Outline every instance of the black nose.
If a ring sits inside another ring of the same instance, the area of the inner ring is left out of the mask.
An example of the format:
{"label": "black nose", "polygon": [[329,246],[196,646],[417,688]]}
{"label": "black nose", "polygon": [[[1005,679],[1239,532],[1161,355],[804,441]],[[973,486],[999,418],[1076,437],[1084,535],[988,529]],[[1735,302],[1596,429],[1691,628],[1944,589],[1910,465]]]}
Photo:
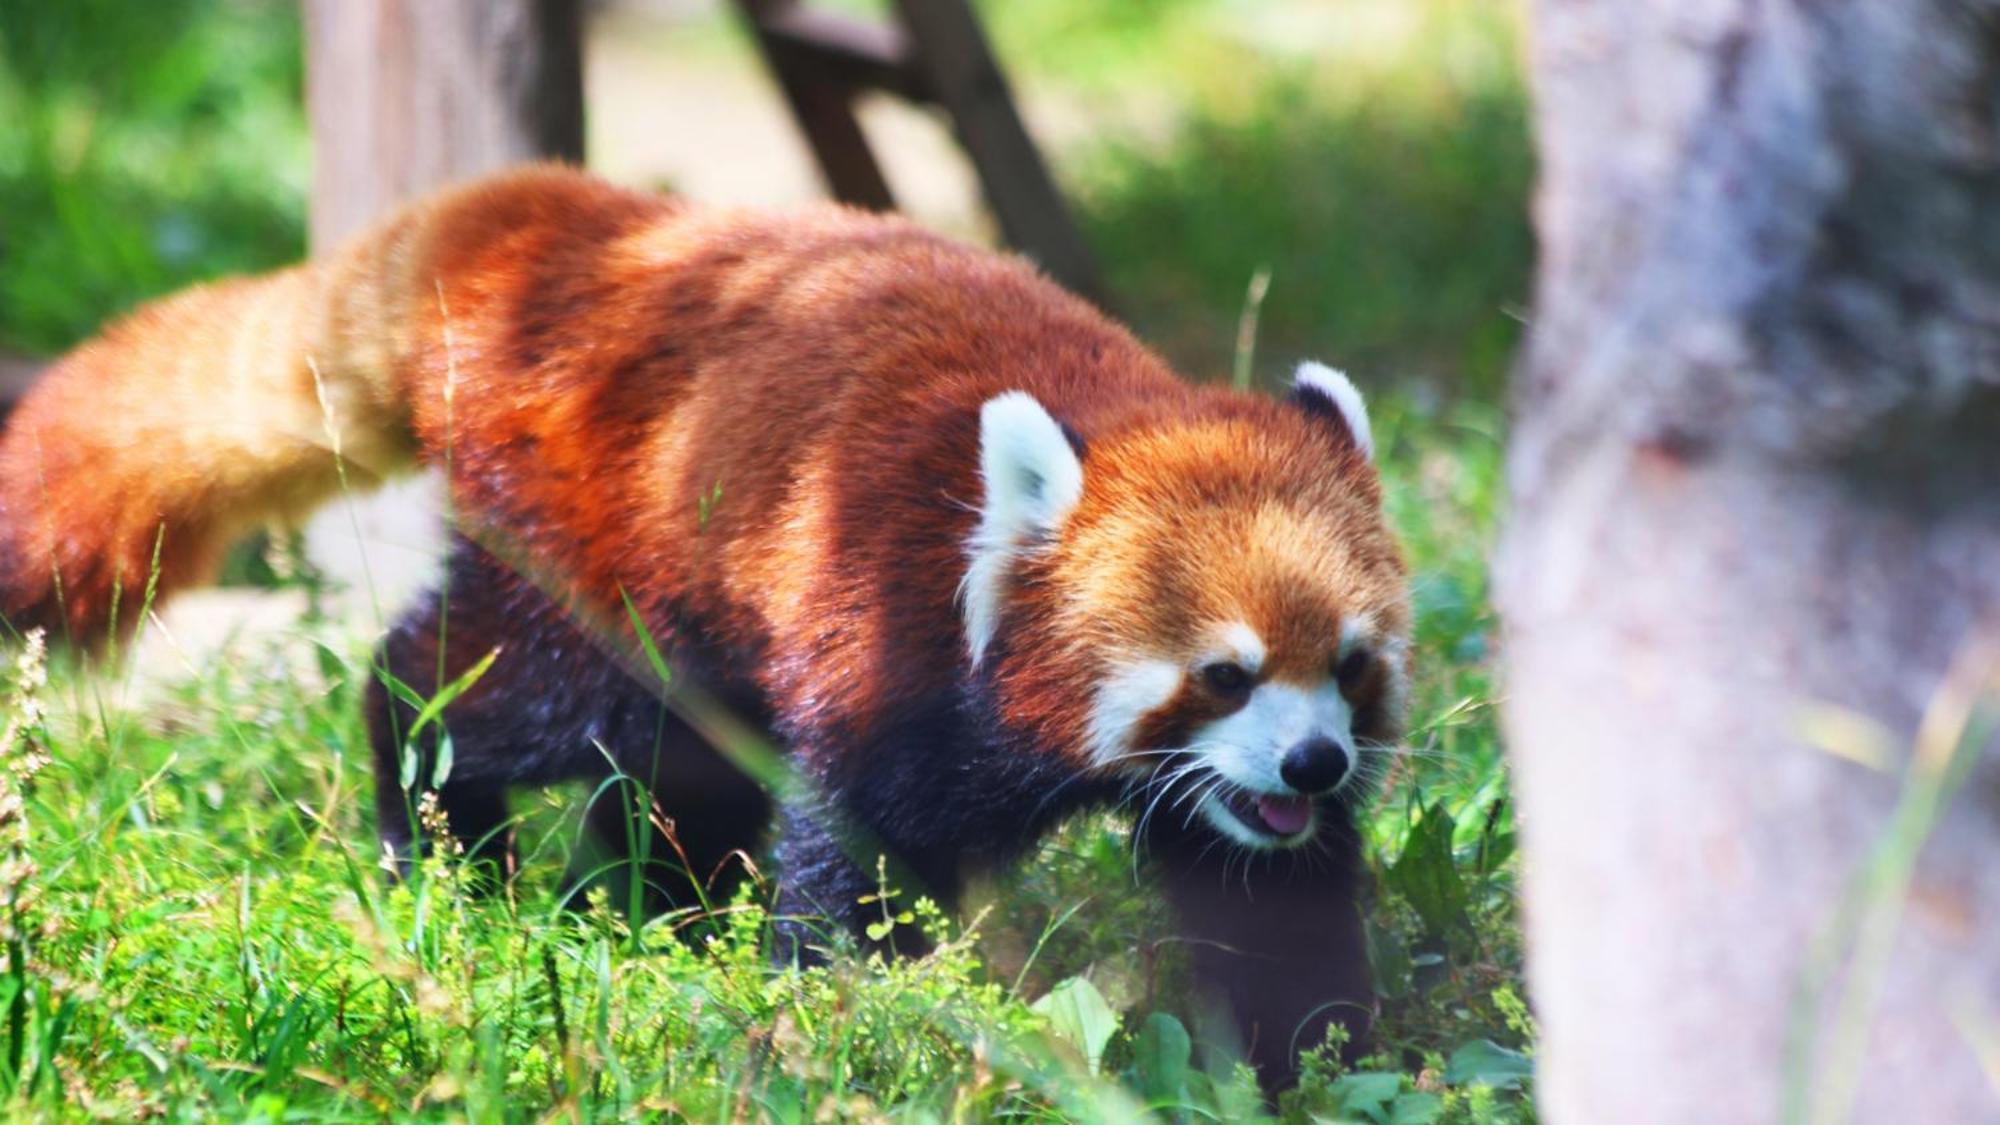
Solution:
{"label": "black nose", "polygon": [[1339,744],[1329,738],[1315,737],[1298,744],[1287,753],[1280,764],[1280,776],[1286,784],[1303,793],[1316,793],[1332,788],[1345,776],[1348,768],[1348,755]]}

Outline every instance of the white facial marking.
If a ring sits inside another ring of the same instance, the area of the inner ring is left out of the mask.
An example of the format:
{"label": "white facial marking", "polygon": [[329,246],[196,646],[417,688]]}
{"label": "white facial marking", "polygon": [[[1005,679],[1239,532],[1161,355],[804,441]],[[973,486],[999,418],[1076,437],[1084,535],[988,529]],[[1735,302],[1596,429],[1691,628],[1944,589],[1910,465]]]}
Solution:
{"label": "white facial marking", "polygon": [[1378,643],[1377,658],[1385,668],[1384,689],[1381,704],[1387,714],[1398,719],[1405,715],[1409,697],[1408,664],[1410,638],[1401,634],[1383,637]]}
{"label": "white facial marking", "polygon": [[[1300,794],[1283,780],[1279,766],[1292,748],[1312,737],[1325,737],[1337,743],[1346,754],[1347,770],[1332,788],[1337,789],[1352,777],[1357,759],[1352,729],[1353,711],[1336,684],[1330,682],[1312,689],[1281,683],[1265,683],[1254,690],[1249,701],[1235,713],[1203,727],[1188,748],[1234,789],[1237,800],[1253,795],[1297,798]],[[1284,839],[1254,828],[1226,806],[1223,794],[1206,793],[1197,807],[1200,815],[1218,832],[1241,845],[1257,848],[1290,847],[1310,839],[1317,826],[1316,814],[1303,830]]]}
{"label": "white facial marking", "polygon": [[1253,628],[1246,623],[1234,622],[1223,627],[1220,631],[1222,646],[1214,659],[1233,661],[1254,674],[1260,671],[1267,656],[1267,650],[1261,638]]}
{"label": "white facial marking", "polygon": [[1338,657],[1345,657],[1367,641],[1375,632],[1372,616],[1364,613],[1349,615],[1343,623],[1338,653]]}
{"label": "white facial marking", "polygon": [[1278,769],[1287,751],[1311,737],[1329,738],[1346,750],[1350,775],[1355,761],[1351,708],[1337,686],[1330,682],[1311,691],[1291,684],[1267,683],[1256,687],[1247,703],[1234,713],[1200,728],[1188,748],[1201,755],[1206,764],[1232,783],[1258,793],[1288,795],[1297,792],[1283,781]]}
{"label": "white facial marking", "polygon": [[1372,460],[1374,450],[1370,422],[1362,396],[1345,374],[1322,363],[1307,360],[1296,369],[1294,385],[1308,387],[1324,394],[1339,410],[1362,455]]}
{"label": "white facial marking", "polygon": [[1117,665],[1098,689],[1089,720],[1089,750],[1092,761],[1099,766],[1108,766],[1136,750],[1153,749],[1132,745],[1133,730],[1144,717],[1167,703],[1179,688],[1183,674],[1180,666],[1165,660],[1139,659]]}
{"label": "white facial marking", "polygon": [[1060,426],[1030,394],[1014,390],[993,397],[982,406],[980,466],[984,492],[980,520],[968,542],[968,568],[960,588],[969,654],[976,667],[997,628],[1005,583],[1010,570],[1036,539],[1053,531],[1072,510],[1083,492],[1082,466]]}
{"label": "white facial marking", "polygon": [[1344,658],[1357,647],[1367,646],[1372,648],[1375,659],[1384,668],[1384,687],[1381,704],[1390,715],[1401,716],[1407,703],[1409,687],[1406,668],[1410,641],[1408,636],[1381,634],[1373,614],[1357,613],[1348,617],[1343,626],[1339,655]]}

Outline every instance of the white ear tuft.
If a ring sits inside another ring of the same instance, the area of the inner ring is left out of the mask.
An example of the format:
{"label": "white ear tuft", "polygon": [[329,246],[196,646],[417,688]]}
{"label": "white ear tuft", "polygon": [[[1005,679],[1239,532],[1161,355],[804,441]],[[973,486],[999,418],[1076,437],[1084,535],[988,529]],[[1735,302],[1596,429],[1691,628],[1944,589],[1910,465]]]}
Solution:
{"label": "white ear tuft", "polygon": [[980,469],[985,491],[980,521],[968,544],[969,564],[961,589],[967,645],[976,666],[997,629],[1002,594],[1011,565],[1040,538],[1055,530],[1082,495],[1082,465],[1062,428],[1032,395],[1012,390],[986,401],[980,413]]}
{"label": "white ear tuft", "polygon": [[1307,361],[1300,364],[1294,377],[1294,397],[1311,405],[1309,396],[1324,399],[1345,425],[1348,433],[1363,456],[1372,460],[1374,449],[1368,414],[1361,394],[1343,373],[1319,362]]}

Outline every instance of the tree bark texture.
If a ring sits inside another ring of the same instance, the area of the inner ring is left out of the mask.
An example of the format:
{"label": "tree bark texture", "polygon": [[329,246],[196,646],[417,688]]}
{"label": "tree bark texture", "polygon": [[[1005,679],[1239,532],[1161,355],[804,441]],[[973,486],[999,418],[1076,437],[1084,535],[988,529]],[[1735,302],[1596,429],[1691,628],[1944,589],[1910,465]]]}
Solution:
{"label": "tree bark texture", "polygon": [[582,162],[583,128],[580,0],[306,0],[308,106],[315,156],[311,241],[319,252],[405,200],[446,184],[527,160],[558,158]]}
{"label": "tree bark texture", "polygon": [[1509,470],[1514,509],[1497,570],[1506,635],[1506,720],[1520,801],[1532,992],[1543,1030],[1539,1087],[1548,1121],[2000,1120],[2000,754],[1988,733],[1954,741],[1967,698],[1992,687],[2000,619],[2000,5],[1968,0],[1536,0],[1532,55],[1542,181],[1536,207],[1543,259]]}

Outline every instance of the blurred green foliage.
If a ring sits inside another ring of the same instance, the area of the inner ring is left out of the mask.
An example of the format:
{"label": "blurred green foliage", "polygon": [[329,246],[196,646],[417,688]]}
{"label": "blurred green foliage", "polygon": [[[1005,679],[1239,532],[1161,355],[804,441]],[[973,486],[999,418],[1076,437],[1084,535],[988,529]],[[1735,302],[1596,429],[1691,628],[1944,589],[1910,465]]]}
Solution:
{"label": "blurred green foliage", "polygon": [[1416,382],[1496,398],[1517,337],[1533,264],[1527,200],[1532,174],[1524,94],[1514,60],[1515,26],[1503,5],[1409,0],[1418,25],[1383,55],[1349,66],[1319,67],[1308,60],[1262,59],[1247,87],[1195,106],[1166,143],[1118,142],[1081,157],[1069,171],[1112,289],[1139,331],[1197,374],[1218,375],[1229,370],[1235,323],[1252,275],[1267,268],[1272,278],[1260,321],[1259,370],[1268,386],[1302,357],[1351,368],[1365,389]]}
{"label": "blurred green foliage", "polygon": [[299,95],[302,79],[297,6],[280,0],[0,0],[0,160],[0,346],[31,352],[54,352],[90,333],[101,321],[146,297],[219,274],[264,268],[297,258],[304,249],[304,200],[309,164]]}
{"label": "blurred green foliage", "polygon": [[[1072,190],[1123,314],[1193,374],[1226,372],[1247,282],[1261,268],[1273,276],[1260,331],[1260,373],[1267,384],[1296,359],[1313,355],[1354,369],[1366,389],[1379,377],[1493,395],[1505,374],[1532,261],[1525,203],[1531,174],[1512,5],[1493,0],[1361,0],[1335,5],[1259,4],[1233,0],[990,0],[981,7],[997,46],[1024,86],[1054,85],[1112,124],[1133,104],[1142,126],[1061,152],[1056,171]],[[301,255],[308,167],[297,7],[282,0],[0,0],[0,165],[0,346],[33,352],[59,351],[138,300],[206,277],[282,264]],[[1287,12],[1319,13],[1302,31],[1272,17]],[[880,10],[880,0],[837,0],[855,11]]]}

